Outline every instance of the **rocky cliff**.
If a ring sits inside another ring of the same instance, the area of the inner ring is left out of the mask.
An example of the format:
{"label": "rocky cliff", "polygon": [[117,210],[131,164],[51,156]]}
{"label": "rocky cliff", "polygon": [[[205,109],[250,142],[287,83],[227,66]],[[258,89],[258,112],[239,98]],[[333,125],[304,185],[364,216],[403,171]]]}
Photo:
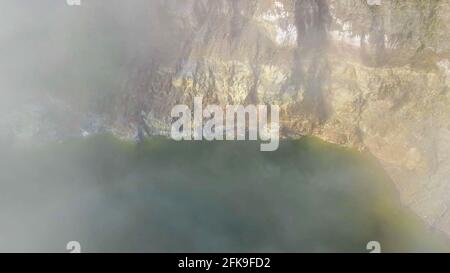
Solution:
{"label": "rocky cliff", "polygon": [[123,116],[112,125],[119,134],[127,132],[129,126],[136,126],[136,112],[148,115],[148,123],[158,130],[157,124],[166,124],[172,106],[179,103],[191,104],[194,96],[203,96],[207,102],[223,105],[256,103],[277,104],[281,106],[282,133],[286,136],[314,135],[327,141],[368,151],[381,162],[396,184],[403,202],[434,227],[450,234],[450,5],[449,1],[403,0],[382,1],[350,0],[248,0],[180,1],[172,0],[158,3],[161,14],[158,27],[167,33],[166,41],[162,37],[158,56],[142,62],[140,80],[135,80],[121,101]]}
{"label": "rocky cliff", "polygon": [[[48,104],[64,113],[53,112],[46,116],[62,117],[57,126],[41,127],[39,131],[59,132],[70,124],[78,134],[81,126],[84,134],[97,131],[100,126],[122,137],[133,138],[143,123],[150,134],[158,134],[170,125],[170,111],[175,104],[191,104],[195,96],[204,96],[204,103],[225,104],[278,104],[281,108],[281,129],[284,137],[312,135],[330,142],[367,151],[379,160],[394,181],[400,193],[402,201],[432,226],[450,235],[450,3],[444,0],[155,0],[146,2],[151,4],[151,14],[141,34],[143,39],[151,36],[151,44],[133,60],[127,81],[120,90],[96,103],[94,112],[82,118],[70,117],[84,115],[75,113],[74,107],[57,100],[46,100]],[[87,15],[92,20],[101,8]],[[80,124],[79,119],[87,120],[88,125]],[[30,112],[41,112],[33,107]],[[44,116],[47,125],[52,123]]]}

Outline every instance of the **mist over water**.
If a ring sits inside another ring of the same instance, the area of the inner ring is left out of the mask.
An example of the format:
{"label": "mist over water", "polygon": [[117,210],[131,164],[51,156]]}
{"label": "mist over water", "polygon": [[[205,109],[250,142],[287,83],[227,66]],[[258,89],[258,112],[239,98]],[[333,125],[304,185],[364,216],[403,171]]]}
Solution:
{"label": "mist over water", "polygon": [[418,218],[400,204],[392,183],[370,159],[356,153],[311,139],[282,142],[280,149],[273,153],[259,153],[258,143],[191,142],[179,143],[162,139],[150,140],[141,146],[119,141],[109,136],[99,136],[85,140],[71,141],[32,149],[12,150],[2,156],[0,177],[1,185],[0,212],[2,216],[0,251],[65,251],[66,242],[74,240],[81,242],[83,251],[201,252],[248,251],[306,251],[367,252],[366,245],[369,241],[380,241],[383,251],[449,251],[448,246],[440,235],[426,227]]}
{"label": "mist over water", "polygon": [[383,251],[450,251],[448,240],[424,224],[411,212],[401,205],[393,184],[376,164],[368,157],[311,139],[285,141],[276,153],[259,153],[259,143],[201,143],[191,142],[177,143],[162,139],[152,139],[140,146],[103,135],[85,139],[79,138],[21,146],[20,141],[7,136],[13,132],[22,135],[23,128],[34,127],[45,134],[52,130],[63,136],[67,127],[43,126],[28,115],[28,107],[58,102],[57,110],[47,111],[43,119],[51,124],[75,124],[75,130],[80,138],[79,117],[88,112],[115,112],[109,106],[108,99],[121,92],[132,71],[143,62],[157,58],[163,63],[171,47],[176,47],[179,33],[162,32],[159,24],[164,23],[164,29],[170,29],[170,21],[164,22],[164,15],[156,12],[156,0],[82,0],[82,7],[69,7],[64,0],[3,0],[0,5],[0,251],[65,251],[67,242],[75,240],[81,243],[83,251],[148,251],[152,252],[263,251],[344,251],[367,252],[366,245],[368,241],[380,241]]}

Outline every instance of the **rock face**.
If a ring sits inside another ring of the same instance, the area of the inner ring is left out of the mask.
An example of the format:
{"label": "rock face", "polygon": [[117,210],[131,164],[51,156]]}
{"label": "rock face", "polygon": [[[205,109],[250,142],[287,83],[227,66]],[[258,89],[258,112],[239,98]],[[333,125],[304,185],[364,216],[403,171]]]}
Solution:
{"label": "rock face", "polygon": [[159,24],[168,33],[167,46],[159,48],[162,58],[154,58],[142,66],[148,73],[144,84],[129,89],[123,102],[124,118],[114,123],[115,128],[126,128],[132,126],[136,110],[149,116],[148,123],[166,124],[172,106],[179,103],[190,104],[195,96],[203,96],[206,102],[220,105],[257,103],[276,104],[281,106],[282,133],[286,135],[315,135],[327,141],[368,151],[381,162],[396,184],[404,204],[410,207],[428,223],[450,235],[450,15],[450,3],[446,1],[408,0],[404,1],[326,0],[182,0],[161,1],[158,6],[170,23],[170,30]]}
{"label": "rock face", "polygon": [[450,3],[446,0],[157,0],[151,1],[152,15],[148,22],[153,42],[148,53],[140,55],[125,87],[118,95],[102,102],[102,106],[84,128],[105,128],[122,137],[132,138],[145,121],[150,126],[145,130],[156,134],[170,125],[170,111],[175,104],[191,104],[195,96],[203,96],[205,103],[224,105],[231,104],[277,104],[282,109],[280,117],[282,133],[286,136],[313,135],[330,142],[368,151],[381,162],[396,184],[403,202],[434,227],[450,235]]}

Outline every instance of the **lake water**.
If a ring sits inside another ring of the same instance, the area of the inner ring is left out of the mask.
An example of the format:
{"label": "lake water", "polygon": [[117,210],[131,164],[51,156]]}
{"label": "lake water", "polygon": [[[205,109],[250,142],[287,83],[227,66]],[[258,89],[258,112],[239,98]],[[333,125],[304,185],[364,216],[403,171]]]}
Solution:
{"label": "lake water", "polygon": [[4,148],[0,160],[0,251],[65,251],[66,242],[80,241],[83,251],[208,252],[367,252],[366,245],[369,241],[379,241],[383,251],[450,251],[447,238],[426,226],[409,210],[401,205],[394,185],[370,156],[308,138],[282,142],[277,152],[261,153],[258,142],[177,142],[161,139],[153,139],[140,146],[118,140],[110,136],[98,136],[83,140],[73,140],[51,145],[22,149]]}

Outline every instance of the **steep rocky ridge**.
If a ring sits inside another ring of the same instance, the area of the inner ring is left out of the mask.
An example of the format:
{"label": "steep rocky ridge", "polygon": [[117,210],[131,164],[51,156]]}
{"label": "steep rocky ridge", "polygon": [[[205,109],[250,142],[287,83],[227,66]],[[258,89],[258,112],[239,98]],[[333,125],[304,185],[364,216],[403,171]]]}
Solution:
{"label": "steep rocky ridge", "polygon": [[[151,134],[163,134],[170,125],[170,111],[175,104],[191,104],[195,96],[203,96],[205,104],[278,104],[281,108],[281,131],[285,137],[312,135],[330,142],[366,151],[378,159],[395,182],[403,203],[411,208],[431,226],[450,235],[450,3],[445,0],[156,0],[144,2],[151,4],[147,27],[139,27],[139,34],[151,36],[149,45],[142,48],[127,69],[129,76],[122,88],[95,102],[89,111],[69,101],[39,97],[46,103],[7,114],[20,116],[12,119],[3,114],[0,122],[1,128],[14,127],[17,134],[35,137],[39,134],[87,134],[105,130],[125,138],[134,138],[137,132],[147,131]],[[25,120],[24,124],[39,125],[32,128],[22,126],[15,120]],[[89,15],[91,19],[102,9],[97,9]]]}
{"label": "steep rocky ridge", "polygon": [[[282,133],[287,136],[314,135],[327,141],[368,151],[381,162],[396,184],[403,201],[432,226],[450,234],[450,60],[450,2],[411,0],[404,1],[324,0],[218,0],[214,1],[165,1],[158,6],[166,12],[178,30],[177,46],[170,53],[171,58],[162,60],[155,57],[143,67],[149,72],[146,85],[140,88],[131,88],[125,108],[147,113],[149,124],[166,124],[172,106],[179,103],[191,104],[194,96],[203,96],[206,102],[220,105],[257,103],[276,104],[281,106]],[[121,121],[132,120],[133,113]]]}

